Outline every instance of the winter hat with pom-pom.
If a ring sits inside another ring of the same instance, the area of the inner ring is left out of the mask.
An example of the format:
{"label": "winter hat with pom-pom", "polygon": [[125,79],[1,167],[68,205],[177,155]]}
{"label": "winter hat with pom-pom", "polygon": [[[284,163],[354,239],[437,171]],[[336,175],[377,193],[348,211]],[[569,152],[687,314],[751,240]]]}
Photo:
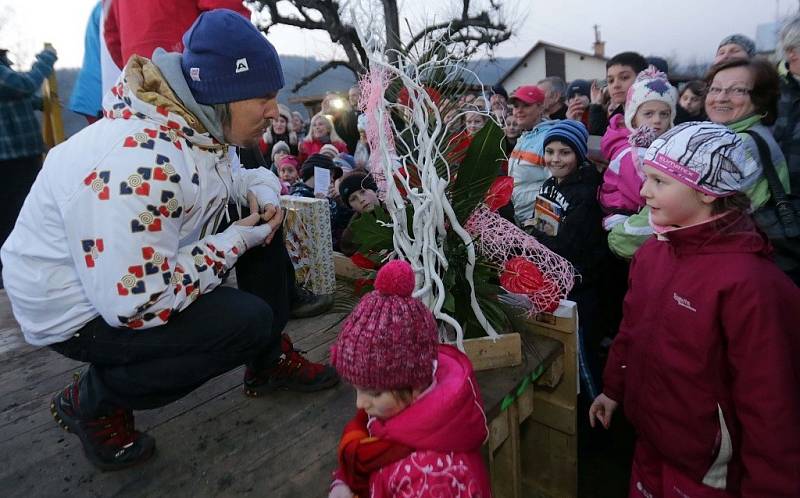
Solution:
{"label": "winter hat with pom-pom", "polygon": [[633,120],[638,109],[644,103],[650,101],[657,101],[665,103],[669,106],[671,113],[671,122],[674,121],[676,113],[676,104],[678,99],[678,95],[677,91],[669,82],[666,75],[653,66],[649,66],[648,68],[638,74],[635,81],[628,90],[625,105],[625,123],[628,129],[635,131]]}
{"label": "winter hat with pom-pom", "polygon": [[396,260],[386,264],[378,272],[375,283],[375,290],[364,296],[346,320],[337,340],[331,349],[331,363],[343,379],[359,388],[385,390],[427,387],[432,381],[438,343],[437,325],[432,312],[418,299],[411,297],[415,284],[415,275],[410,265],[406,261]]}

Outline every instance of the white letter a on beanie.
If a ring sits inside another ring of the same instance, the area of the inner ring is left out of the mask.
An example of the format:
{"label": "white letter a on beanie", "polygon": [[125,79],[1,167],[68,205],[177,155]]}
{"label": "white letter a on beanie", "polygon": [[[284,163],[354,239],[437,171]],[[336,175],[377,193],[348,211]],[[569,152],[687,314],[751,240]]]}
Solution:
{"label": "white letter a on beanie", "polygon": [[235,73],[239,73],[247,71],[249,71],[249,67],[246,58],[241,58],[236,61],[236,66]]}

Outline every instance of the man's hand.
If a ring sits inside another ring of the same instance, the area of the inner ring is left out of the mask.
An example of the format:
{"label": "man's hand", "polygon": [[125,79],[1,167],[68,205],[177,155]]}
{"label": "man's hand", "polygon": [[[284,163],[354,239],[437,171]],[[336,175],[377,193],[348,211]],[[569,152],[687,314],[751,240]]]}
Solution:
{"label": "man's hand", "polygon": [[271,231],[265,240],[265,244],[269,244],[272,240],[275,234],[282,223],[284,218],[284,212],[282,209],[271,204],[265,204],[259,218],[265,223],[271,227]]}
{"label": "man's hand", "polygon": [[602,393],[596,397],[591,406],[589,412],[590,425],[594,428],[596,421],[600,421],[604,428],[608,429],[614,412],[618,406],[618,403]]}
{"label": "man's hand", "polygon": [[277,230],[283,221],[283,210],[272,204],[266,204],[260,207],[257,199],[255,195],[252,191],[247,191],[247,197],[248,207],[251,214],[235,223],[238,224],[244,224],[247,226],[255,226],[261,223],[269,225],[270,229],[269,233],[264,240],[264,244],[269,244],[272,240]]}

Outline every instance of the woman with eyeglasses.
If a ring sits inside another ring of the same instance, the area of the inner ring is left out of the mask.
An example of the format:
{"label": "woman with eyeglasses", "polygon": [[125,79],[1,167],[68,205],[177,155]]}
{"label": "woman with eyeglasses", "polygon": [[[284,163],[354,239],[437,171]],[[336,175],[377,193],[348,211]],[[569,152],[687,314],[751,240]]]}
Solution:
{"label": "woman with eyeglasses", "polygon": [[[706,77],[707,89],[705,104],[705,110],[710,121],[726,126],[738,134],[750,150],[753,157],[761,161],[755,140],[746,132],[753,131],[765,140],[769,147],[772,162],[785,191],[790,191],[787,163],[781,150],[767,126],[774,124],[777,114],[777,104],[780,96],[778,72],[766,59],[754,58],[747,60],[740,59],[726,61],[712,67]],[[754,211],[767,203],[771,196],[766,177],[762,177],[756,184],[746,192],[751,202],[751,206]]]}

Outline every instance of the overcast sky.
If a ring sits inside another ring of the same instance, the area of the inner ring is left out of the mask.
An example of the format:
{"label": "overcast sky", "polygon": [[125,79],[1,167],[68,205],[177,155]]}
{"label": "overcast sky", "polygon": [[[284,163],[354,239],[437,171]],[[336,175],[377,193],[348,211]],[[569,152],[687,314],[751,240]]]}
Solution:
{"label": "overcast sky", "polygon": [[[497,49],[495,55],[501,57],[517,57],[523,55],[538,39],[580,50],[590,51],[594,38],[593,25],[598,23],[608,56],[624,50],[636,50],[645,55],[675,56],[682,61],[710,59],[720,39],[731,33],[740,32],[755,38],[757,24],[773,21],[777,15],[786,15],[798,9],[798,0],[569,0],[501,0],[507,4],[514,3],[514,20],[519,18],[516,35]],[[79,67],[82,59],[85,26],[95,0],[0,0],[0,46],[11,50],[12,56],[23,67],[28,66],[45,41],[53,42],[59,53],[58,67]],[[313,56],[323,59],[330,59],[335,53],[327,34],[314,34],[287,27],[273,29],[268,37],[280,53]],[[423,19],[442,19],[442,11],[431,11],[431,4],[447,4],[425,0],[400,0],[402,14],[416,24]],[[475,6],[483,0],[472,0]]]}

